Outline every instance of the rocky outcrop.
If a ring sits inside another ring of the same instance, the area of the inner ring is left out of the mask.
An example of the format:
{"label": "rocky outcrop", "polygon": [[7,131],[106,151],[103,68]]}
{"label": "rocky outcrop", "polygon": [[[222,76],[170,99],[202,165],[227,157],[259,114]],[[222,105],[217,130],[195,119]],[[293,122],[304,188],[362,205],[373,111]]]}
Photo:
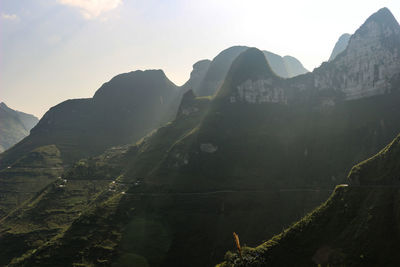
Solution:
{"label": "rocky outcrop", "polygon": [[[388,9],[383,8],[371,16],[351,37],[346,49],[330,62],[326,62],[312,72],[289,79],[279,79],[271,65],[270,71],[265,72],[269,78],[261,77],[254,77],[245,79],[234,85],[236,91],[228,93],[230,103],[234,103],[244,101],[248,103],[283,103],[288,104],[302,102],[312,104],[319,108],[328,108],[334,106],[339,101],[353,100],[378,95],[386,94],[398,89],[400,82],[400,26]],[[241,77],[245,73],[250,72],[244,64],[240,71],[236,71],[232,77]],[[229,73],[226,78],[229,80]]]}
{"label": "rocky outcrop", "polygon": [[334,61],[324,64],[314,72],[314,85],[319,91],[328,90],[334,90],[342,92],[345,100],[349,100],[383,94],[391,92],[394,88],[393,84],[399,80],[400,66],[400,26],[388,9],[384,8],[371,16],[355,33],[350,39],[347,49],[337,57]]}
{"label": "rocky outcrop", "polygon": [[218,147],[211,143],[204,143],[200,144],[200,149],[202,152],[209,153],[213,153],[217,151],[218,149]]}
{"label": "rocky outcrop", "polygon": [[237,101],[244,101],[250,103],[288,103],[283,88],[278,88],[274,86],[272,78],[266,80],[255,80],[257,81],[248,80],[242,84],[237,87],[237,95],[231,97],[231,102],[233,103]]}
{"label": "rocky outcrop", "polygon": [[[214,95],[221,85],[222,85],[230,67],[233,62],[242,52],[246,51],[250,47],[242,46],[233,46],[223,51],[213,59],[202,81],[197,88],[193,87],[195,94],[199,96],[209,96]],[[281,56],[268,51],[262,51],[271,68],[275,74],[283,78],[290,78],[309,72],[304,67],[299,60],[291,56],[287,56],[281,57]]]}

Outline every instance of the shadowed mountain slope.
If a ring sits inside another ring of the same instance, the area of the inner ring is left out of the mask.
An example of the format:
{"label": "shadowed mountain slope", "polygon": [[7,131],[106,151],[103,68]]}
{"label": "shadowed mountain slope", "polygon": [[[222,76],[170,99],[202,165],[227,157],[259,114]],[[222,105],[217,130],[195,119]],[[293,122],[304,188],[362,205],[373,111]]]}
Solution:
{"label": "shadowed mountain slope", "polygon": [[[349,178],[350,186],[344,185],[338,186],[330,198],[323,204],[301,220],[280,234],[263,244],[255,248],[245,248],[242,258],[229,252],[226,256],[227,261],[219,266],[333,266],[397,266],[400,261],[400,257],[398,253],[400,237],[399,232],[400,198],[399,183],[400,171],[399,167],[400,157],[400,135],[393,142],[375,156],[357,165],[350,171]],[[290,257],[286,256],[290,250]]]}
{"label": "shadowed mountain slope", "polygon": [[20,156],[40,146],[53,144],[57,146],[65,163],[70,163],[83,157],[97,154],[114,145],[130,143],[135,142],[148,133],[173,118],[176,112],[177,106],[173,109],[171,106],[180,91],[165,75],[161,70],[150,70],[148,71],[138,71],[122,74],[115,77],[101,86],[92,98],[68,100],[50,109],[32,130],[30,135],[11,149],[2,155],[0,163],[2,168],[16,160]]}

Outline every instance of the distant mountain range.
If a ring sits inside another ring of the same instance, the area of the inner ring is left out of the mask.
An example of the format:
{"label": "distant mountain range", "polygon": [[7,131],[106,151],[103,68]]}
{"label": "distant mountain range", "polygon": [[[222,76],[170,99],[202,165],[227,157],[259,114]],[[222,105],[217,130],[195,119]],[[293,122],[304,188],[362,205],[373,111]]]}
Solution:
{"label": "distant mountain range", "polygon": [[102,86],[91,99],[70,100],[51,109],[25,139],[1,156],[0,187],[4,189],[0,203],[0,265],[21,266],[209,266],[222,261],[224,253],[233,247],[232,232],[237,232],[244,243],[254,246],[272,237],[322,203],[331,193],[335,185],[349,182],[349,186],[339,186],[328,201],[298,223],[256,249],[244,248],[243,258],[231,253],[227,253],[225,266],[279,266],[329,264],[390,266],[397,262],[397,227],[397,178],[400,174],[397,165],[398,139],[372,159],[353,168],[358,163],[376,154],[400,133],[400,26],[388,9],[384,8],[371,16],[350,38],[344,50],[312,72],[297,68],[306,73],[290,78],[281,75],[285,60],[273,62],[274,56],[257,48],[233,47],[223,51],[211,61],[204,60],[194,64],[190,79],[183,87],[176,87],[159,71],[134,72],[118,76]]}
{"label": "distant mountain range", "polygon": [[24,138],[29,135],[30,130],[37,124],[39,120],[35,116],[18,111],[14,110],[10,108],[2,101],[0,104],[0,153],[6,150],[23,139]]}
{"label": "distant mountain range", "polygon": [[[235,46],[227,49],[218,54],[210,63],[202,81],[195,87],[190,88],[199,96],[209,96],[214,95],[223,82],[228,71],[232,63],[237,56],[249,48],[245,46]],[[296,58],[289,56],[282,57],[276,54],[264,50],[263,52],[273,71],[279,76],[283,78],[289,78],[303,74],[308,72]]]}
{"label": "distant mountain range", "polygon": [[12,163],[19,157],[41,146],[48,145],[56,145],[60,151],[66,165],[84,157],[97,154],[114,145],[133,143],[152,131],[172,119],[180,102],[175,101],[179,94],[180,89],[171,82],[161,70],[148,70],[146,71],[136,71],[119,75],[115,77],[100,87],[92,98],[68,100],[50,109],[32,130],[30,135],[4,154],[1,160],[0,168]]}
{"label": "distant mountain range", "polygon": [[[118,75],[98,89],[93,98],[68,100],[50,109],[43,117],[29,136],[6,153],[0,156],[0,169],[6,167],[24,154],[44,145],[57,145],[65,164],[69,164],[83,157],[92,156],[100,153],[106,149],[116,145],[133,143],[174,118],[182,96],[187,90],[192,90],[198,95],[213,95],[223,81],[227,71],[235,57],[248,47],[232,47],[222,51],[213,61],[205,60],[194,63],[190,79],[181,87],[176,86],[167,78],[162,70],[135,71]],[[290,56],[282,57],[269,52],[265,51],[265,57],[270,58],[275,70],[283,77],[288,77],[308,72],[298,60]],[[206,91],[198,88],[207,88]]]}
{"label": "distant mountain range", "polygon": [[345,51],[348,45],[351,35],[346,33],[346,34],[341,35],[334,47],[330,57],[329,60],[330,61],[334,60],[336,57],[338,55],[344,51]]}

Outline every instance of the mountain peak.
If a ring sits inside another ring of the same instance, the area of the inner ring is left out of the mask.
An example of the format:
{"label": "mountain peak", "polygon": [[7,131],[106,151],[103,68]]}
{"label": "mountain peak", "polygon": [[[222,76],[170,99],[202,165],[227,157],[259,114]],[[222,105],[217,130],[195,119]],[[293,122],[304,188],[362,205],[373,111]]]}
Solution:
{"label": "mountain peak", "polygon": [[[163,70],[159,69],[151,69],[147,70],[139,70],[133,71],[126,73],[120,74],[114,77],[109,81],[105,83],[98,89],[92,99],[99,100],[101,99],[107,102],[114,98],[124,101],[130,99],[128,95],[132,96],[132,94],[139,94],[135,97],[139,97],[139,95],[150,94],[149,90],[157,91],[161,88],[167,87],[171,89],[177,87],[173,82],[168,79]],[[121,96],[125,94],[125,98]],[[176,91],[174,89],[170,91]]]}
{"label": "mountain peak", "polygon": [[382,8],[370,16],[360,28],[356,31],[355,36],[367,36],[372,34],[387,37],[393,34],[400,34],[400,28],[399,24],[391,12],[388,8]]}
{"label": "mountain peak", "polygon": [[227,75],[226,79],[233,83],[233,85],[237,85],[248,80],[255,80],[263,78],[277,77],[266,60],[263,52],[256,48],[249,48],[240,54],[234,61]]}
{"label": "mountain peak", "polygon": [[397,26],[398,27],[399,25],[397,21],[390,10],[387,8],[385,7],[380,9],[369,17],[366,22],[366,23],[374,21],[375,22],[380,24],[393,25]]}
{"label": "mountain peak", "polygon": [[217,96],[220,99],[227,99],[231,103],[241,102],[254,103],[265,103],[269,102],[278,103],[287,103],[285,92],[281,89],[276,89],[276,83],[281,80],[272,70],[265,57],[263,52],[255,48],[250,48],[243,52],[235,59]]}

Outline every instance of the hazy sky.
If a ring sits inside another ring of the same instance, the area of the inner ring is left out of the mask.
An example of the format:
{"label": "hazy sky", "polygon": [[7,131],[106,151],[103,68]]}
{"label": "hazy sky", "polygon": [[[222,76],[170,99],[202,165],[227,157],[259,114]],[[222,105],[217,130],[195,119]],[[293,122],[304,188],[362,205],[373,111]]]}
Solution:
{"label": "hazy sky", "polygon": [[6,102],[10,107],[36,115],[40,117],[51,107],[67,99],[74,98],[91,97],[100,86],[117,74],[138,69],[163,69],[169,78],[179,86],[188,79],[193,63],[201,59],[211,59],[224,49],[234,45],[242,45],[253,46],[282,55],[291,55],[297,58],[310,70],[327,60],[336,41],[343,32],[353,33],[369,16],[380,8],[386,6],[392,11],[396,18],[400,18],[400,0],[282,0],[276,1],[256,0],[54,0],[0,0],[0,101]]}

